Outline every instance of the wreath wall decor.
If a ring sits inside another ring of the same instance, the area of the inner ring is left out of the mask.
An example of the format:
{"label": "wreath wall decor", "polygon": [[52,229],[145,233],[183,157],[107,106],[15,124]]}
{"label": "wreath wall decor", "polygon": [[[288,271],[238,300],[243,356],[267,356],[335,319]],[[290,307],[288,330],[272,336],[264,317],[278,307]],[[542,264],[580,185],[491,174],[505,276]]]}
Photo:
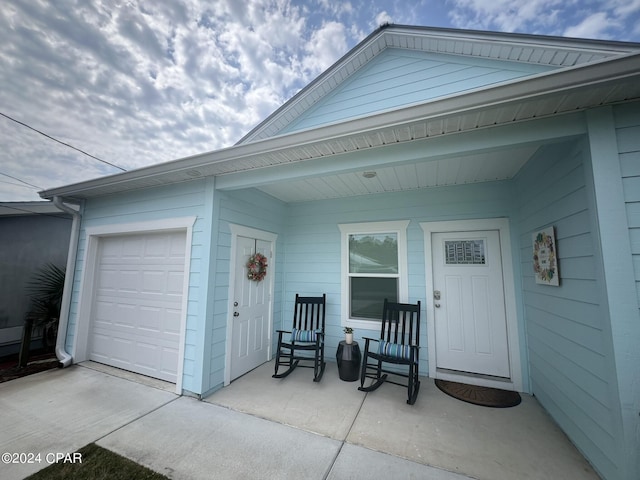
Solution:
{"label": "wreath wall decor", "polygon": [[266,257],[259,253],[255,253],[257,254],[252,255],[246,265],[247,269],[247,276],[250,280],[258,282],[263,280],[266,276],[268,263]]}
{"label": "wreath wall decor", "polygon": [[555,286],[559,286],[559,278],[555,237],[554,226],[537,232],[532,235],[533,245],[533,266],[536,283]]}

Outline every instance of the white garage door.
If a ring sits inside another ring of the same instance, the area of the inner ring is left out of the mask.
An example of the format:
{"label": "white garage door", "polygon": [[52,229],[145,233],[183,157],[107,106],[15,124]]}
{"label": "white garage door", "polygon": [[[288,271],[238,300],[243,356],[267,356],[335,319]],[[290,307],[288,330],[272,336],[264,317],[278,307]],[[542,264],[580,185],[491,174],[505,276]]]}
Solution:
{"label": "white garage door", "polygon": [[160,233],[128,235],[101,238],[98,251],[96,284],[92,315],[93,321],[90,335],[89,356],[92,360],[175,383],[177,378],[185,257],[186,232],[164,232]]}

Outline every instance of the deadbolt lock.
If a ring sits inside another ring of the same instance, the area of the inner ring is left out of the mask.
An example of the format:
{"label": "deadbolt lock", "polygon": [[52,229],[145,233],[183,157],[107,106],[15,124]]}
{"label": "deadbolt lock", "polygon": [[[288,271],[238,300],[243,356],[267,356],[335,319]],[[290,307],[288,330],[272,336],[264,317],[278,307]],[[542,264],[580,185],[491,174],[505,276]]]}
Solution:
{"label": "deadbolt lock", "polygon": [[438,290],[434,290],[434,299],[436,300],[440,300],[441,298],[441,292]]}

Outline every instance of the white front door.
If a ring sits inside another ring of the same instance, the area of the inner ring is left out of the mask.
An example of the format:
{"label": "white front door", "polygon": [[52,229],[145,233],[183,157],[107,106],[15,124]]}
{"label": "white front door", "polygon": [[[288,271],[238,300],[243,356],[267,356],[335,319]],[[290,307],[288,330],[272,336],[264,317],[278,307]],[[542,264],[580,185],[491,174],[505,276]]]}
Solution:
{"label": "white front door", "polygon": [[253,281],[248,278],[246,265],[251,255],[257,252],[262,254],[271,260],[272,242],[238,235],[236,239],[235,272],[235,280],[232,295],[233,306],[231,327],[230,381],[238,377],[269,360],[269,353],[270,331],[269,320],[271,307],[270,288],[270,277],[273,268],[270,264],[267,268],[267,274],[262,281]]}
{"label": "white front door", "polygon": [[436,368],[440,369],[499,377],[508,379],[511,375],[510,369],[502,259],[501,255],[500,234],[497,230],[432,233],[433,287],[433,296],[436,350]]}

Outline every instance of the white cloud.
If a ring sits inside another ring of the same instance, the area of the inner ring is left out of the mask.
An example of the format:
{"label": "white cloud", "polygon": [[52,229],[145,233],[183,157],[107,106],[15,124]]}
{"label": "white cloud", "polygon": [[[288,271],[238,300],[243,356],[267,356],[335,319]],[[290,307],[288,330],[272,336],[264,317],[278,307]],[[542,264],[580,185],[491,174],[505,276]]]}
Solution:
{"label": "white cloud", "polygon": [[617,17],[621,17],[640,13],[640,0],[610,0],[607,4],[614,12]]}
{"label": "white cloud", "polygon": [[551,28],[558,22],[558,13],[561,8],[573,3],[572,0],[452,0],[453,9],[449,13],[455,25],[462,28],[469,28],[495,30],[511,32],[522,31],[531,31],[531,26],[535,29]]}
{"label": "white cloud", "polygon": [[570,37],[585,38],[609,38],[611,34],[607,33],[613,28],[616,28],[620,26],[619,22],[608,15],[607,12],[596,12],[583,19],[579,24],[566,28],[563,35]]}
{"label": "white cloud", "polygon": [[386,11],[382,11],[376,15],[375,20],[377,26],[384,25],[382,24],[389,23],[389,24],[394,23],[393,19]]}
{"label": "white cloud", "polygon": [[302,63],[307,73],[307,77],[315,77],[330,66],[344,54],[347,50],[347,41],[346,28],[342,23],[334,22],[327,22],[321,26],[318,30],[314,31],[305,48],[307,54]]}
{"label": "white cloud", "polygon": [[[229,146],[348,50],[345,25],[334,21],[325,22],[315,31],[309,31],[301,9],[288,0],[253,0],[245,3],[231,0],[169,2],[133,1],[122,4],[111,1],[92,3],[21,2],[13,0],[0,11],[0,42],[7,46],[0,53],[0,101],[4,112],[97,156],[129,169]],[[77,153],[61,151],[54,155],[47,152],[58,148],[39,135],[6,138],[10,129],[0,130],[0,140],[6,147],[0,158],[3,168],[19,172],[24,179],[45,188],[117,172]],[[10,187],[12,197],[23,188],[1,183],[0,193]],[[55,169],[56,174],[39,177],[39,171]],[[26,158],[33,169],[17,168]],[[349,7],[343,6],[338,13],[348,13]]]}
{"label": "white cloud", "polygon": [[638,25],[640,18],[640,0],[589,0],[585,1],[575,0],[451,0],[450,4],[452,8],[448,14],[456,27],[540,34],[607,39],[611,38],[630,39],[629,37],[637,37],[640,32]]}
{"label": "white cloud", "polygon": [[346,15],[350,15],[354,13],[354,8],[351,2],[347,1],[343,1],[337,2],[333,0],[318,0],[318,3],[324,11],[328,12],[336,17],[340,17]]}

